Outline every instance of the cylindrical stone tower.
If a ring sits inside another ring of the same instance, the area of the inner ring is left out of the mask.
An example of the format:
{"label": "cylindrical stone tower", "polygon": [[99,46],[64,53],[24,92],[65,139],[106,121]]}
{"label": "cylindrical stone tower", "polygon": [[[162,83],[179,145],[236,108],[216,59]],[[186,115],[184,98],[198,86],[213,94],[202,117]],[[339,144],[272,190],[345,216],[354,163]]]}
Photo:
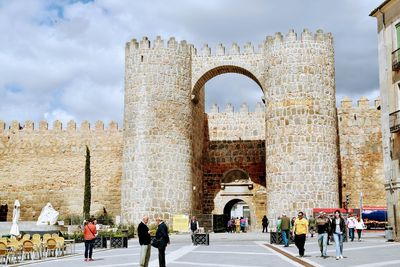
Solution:
{"label": "cylindrical stone tower", "polygon": [[266,101],[266,148],[267,204],[269,218],[276,218],[284,212],[293,216],[300,210],[309,215],[314,207],[338,207],[337,135],[335,95],[334,58],[333,44],[331,35],[318,30],[314,36],[305,29],[298,41],[294,31],[290,31],[284,39],[279,32],[274,37],[267,37],[265,49],[266,71],[265,97]]}
{"label": "cylindrical stone tower", "polygon": [[123,166],[121,203],[122,221],[126,223],[138,223],[143,215],[149,215],[151,220],[161,215],[167,221],[171,220],[173,214],[189,214],[191,209],[191,183],[192,173],[191,166],[192,156],[191,135],[192,131],[191,94],[191,50],[184,40],[179,44],[172,37],[168,42],[166,47],[158,36],[152,47],[147,37],[138,43],[134,40],[126,44],[126,61],[124,127]]}

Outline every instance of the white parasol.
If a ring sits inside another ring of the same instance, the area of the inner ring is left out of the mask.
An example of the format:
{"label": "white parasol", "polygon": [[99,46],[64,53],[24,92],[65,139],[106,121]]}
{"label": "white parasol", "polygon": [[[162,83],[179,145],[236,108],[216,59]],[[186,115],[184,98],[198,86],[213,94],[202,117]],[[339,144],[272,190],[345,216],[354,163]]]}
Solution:
{"label": "white parasol", "polygon": [[19,226],[18,228],[18,223],[20,216],[20,202],[17,200],[15,200],[13,213],[12,226],[10,232],[11,235],[18,236],[20,235]]}

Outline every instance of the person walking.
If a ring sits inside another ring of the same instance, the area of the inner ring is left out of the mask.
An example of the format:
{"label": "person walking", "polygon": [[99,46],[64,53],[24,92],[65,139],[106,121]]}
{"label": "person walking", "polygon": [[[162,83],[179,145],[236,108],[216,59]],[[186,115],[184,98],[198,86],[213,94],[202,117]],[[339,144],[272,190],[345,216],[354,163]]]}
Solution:
{"label": "person walking", "polygon": [[92,257],[94,244],[94,241],[96,237],[97,232],[96,227],[96,219],[92,217],[85,223],[84,228],[84,238],[85,248],[84,257],[85,257],[84,261],[93,261]]}
{"label": "person walking", "polygon": [[287,217],[285,213],[283,213],[281,218],[280,227],[282,238],[283,244],[284,242],[284,247],[288,247],[289,246],[290,234],[290,228],[291,222],[289,217]]}
{"label": "person walking", "polygon": [[264,229],[267,234],[268,232],[268,227],[269,221],[267,217],[266,216],[265,214],[262,219],[262,225],[263,229],[262,231],[264,234]]}
{"label": "person walking", "polygon": [[357,216],[357,219],[355,223],[355,227],[357,231],[358,239],[358,241],[361,241],[361,236],[362,232],[365,227],[364,223],[360,216]]}
{"label": "person walking", "polygon": [[141,267],[148,267],[151,251],[151,247],[150,242],[151,244],[151,239],[149,229],[147,225],[149,220],[148,216],[144,216],[142,220],[138,226],[137,233],[138,233],[139,243],[141,247],[140,254],[140,261],[139,263]]}
{"label": "person walking", "polygon": [[322,210],[316,220],[316,225],[318,236],[318,243],[321,254],[321,257],[326,258],[327,256],[327,244],[328,240],[329,224],[329,220],[326,215]]}
{"label": "person walking", "polygon": [[240,233],[240,220],[238,216],[235,220],[235,227],[236,233]]}
{"label": "person walking", "polygon": [[356,222],[356,218],[355,220],[354,215],[351,215],[347,220],[346,222],[349,233],[349,237],[351,241],[352,243],[354,239],[354,238]]}
{"label": "person walking", "polygon": [[245,233],[246,221],[247,220],[243,217],[241,217],[240,220],[240,229],[242,233]]}
{"label": "person walking", "polygon": [[232,221],[230,218],[227,222],[227,231],[228,233],[232,233]]}
{"label": "person walking", "polygon": [[305,248],[304,249],[306,238],[306,236],[308,232],[308,221],[304,218],[304,214],[301,210],[298,214],[298,218],[294,221],[293,231],[295,242],[295,244],[299,251],[299,256],[302,257],[304,256]]}
{"label": "person walking", "polygon": [[345,220],[343,219],[339,210],[335,210],[334,217],[331,223],[331,229],[333,233],[334,243],[335,241],[336,255],[336,260],[343,259],[343,236],[346,230],[345,227]]}
{"label": "person walking", "polygon": [[236,221],[234,217],[231,218],[231,223],[232,231],[230,232],[235,233],[236,232],[236,228],[235,221]]}
{"label": "person walking", "polygon": [[156,233],[156,239],[159,240],[158,250],[159,254],[158,256],[159,258],[159,267],[166,267],[165,256],[165,252],[167,245],[171,243],[170,242],[168,231],[168,227],[167,226],[161,218],[157,218],[156,221],[158,225]]}
{"label": "person walking", "polygon": [[191,236],[192,242],[194,245],[194,234],[197,233],[197,232],[199,228],[199,224],[196,218],[196,216],[192,216],[192,218],[189,222],[189,228],[191,231]]}

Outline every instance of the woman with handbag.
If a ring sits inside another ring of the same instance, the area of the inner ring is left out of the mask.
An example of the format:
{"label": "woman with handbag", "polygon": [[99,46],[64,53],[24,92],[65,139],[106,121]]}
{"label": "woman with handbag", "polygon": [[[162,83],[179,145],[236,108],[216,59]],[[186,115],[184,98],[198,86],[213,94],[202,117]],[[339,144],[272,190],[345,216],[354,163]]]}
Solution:
{"label": "woman with handbag", "polygon": [[96,227],[96,219],[92,217],[84,224],[84,234],[85,248],[85,252],[84,257],[85,255],[85,260],[83,261],[93,261],[92,256],[94,244],[94,240],[96,237],[97,232]]}

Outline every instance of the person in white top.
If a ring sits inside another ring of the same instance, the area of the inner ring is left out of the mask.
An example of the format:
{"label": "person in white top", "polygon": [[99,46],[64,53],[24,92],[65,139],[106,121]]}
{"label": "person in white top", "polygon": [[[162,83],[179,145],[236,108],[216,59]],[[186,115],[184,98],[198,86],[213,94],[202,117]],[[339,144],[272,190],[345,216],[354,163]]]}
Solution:
{"label": "person in white top", "polygon": [[359,217],[361,216],[357,216],[357,221],[356,219],[355,227],[357,231],[358,237],[358,241],[361,241],[361,235],[362,231],[365,227],[363,220]]}
{"label": "person in white top", "polygon": [[354,234],[355,230],[356,220],[354,216],[355,215],[351,215],[347,220],[346,225],[347,223],[347,227],[349,230],[349,237],[351,241],[352,243],[354,239]]}

